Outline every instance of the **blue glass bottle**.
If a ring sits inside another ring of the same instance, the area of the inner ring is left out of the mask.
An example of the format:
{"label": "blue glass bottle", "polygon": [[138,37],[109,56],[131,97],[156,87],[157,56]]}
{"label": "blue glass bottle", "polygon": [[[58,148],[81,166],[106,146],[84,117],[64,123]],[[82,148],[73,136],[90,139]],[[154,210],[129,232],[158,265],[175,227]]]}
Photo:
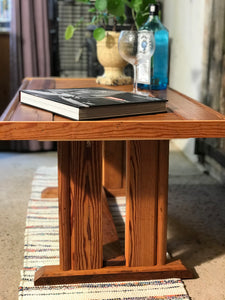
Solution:
{"label": "blue glass bottle", "polygon": [[159,11],[159,4],[150,4],[150,15],[148,21],[138,30],[148,30],[154,32],[155,42],[155,51],[151,59],[151,79],[150,84],[144,84],[138,83],[138,88],[143,89],[148,89],[159,90],[166,89],[168,84],[168,74],[169,52],[169,33],[165,26],[161,22],[158,15]]}

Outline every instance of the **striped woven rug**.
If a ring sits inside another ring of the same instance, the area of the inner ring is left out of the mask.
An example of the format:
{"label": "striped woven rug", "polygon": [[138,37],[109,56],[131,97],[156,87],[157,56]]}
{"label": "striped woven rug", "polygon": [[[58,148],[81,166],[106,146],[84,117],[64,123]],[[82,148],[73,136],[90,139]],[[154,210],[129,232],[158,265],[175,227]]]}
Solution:
{"label": "striped woven rug", "polygon": [[[93,299],[162,299],[175,299],[177,300],[190,299],[187,294],[182,281],[178,279],[157,280],[143,281],[122,282],[79,284],[35,287],[33,283],[35,271],[40,267],[46,265],[55,265],[59,264],[58,216],[58,203],[57,198],[41,198],[41,192],[47,187],[57,186],[57,168],[52,168],[40,167],[37,171],[34,177],[31,196],[29,200],[26,223],[24,253],[24,266],[21,272],[21,282],[19,288],[19,299],[45,300],[58,299],[66,300],[75,299]],[[111,210],[120,235],[123,236],[124,229],[125,209],[125,198],[119,198],[116,200],[111,200],[109,204]]]}

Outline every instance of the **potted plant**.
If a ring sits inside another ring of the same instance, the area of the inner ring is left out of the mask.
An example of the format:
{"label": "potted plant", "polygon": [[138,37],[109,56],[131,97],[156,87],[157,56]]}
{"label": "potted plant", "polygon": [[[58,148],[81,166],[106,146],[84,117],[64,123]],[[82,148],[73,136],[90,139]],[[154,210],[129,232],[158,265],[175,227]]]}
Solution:
{"label": "potted plant", "polygon": [[[90,6],[89,12],[93,15],[91,22],[85,24],[86,26],[91,24],[96,26],[96,28],[93,32],[93,36],[97,42],[97,53],[98,59],[104,68],[104,72],[103,76],[98,77],[96,81],[101,84],[112,85],[119,85],[131,83],[131,78],[124,75],[124,67],[128,64],[120,56],[118,50],[118,40],[121,28],[126,22],[131,30],[136,30],[147,20],[149,13],[149,3],[155,3],[155,0],[130,0],[132,1],[124,0],[98,0],[94,1],[88,0],[74,0]],[[65,39],[69,39],[72,38],[75,32],[85,21],[81,18],[78,23],[68,25],[65,32]]]}

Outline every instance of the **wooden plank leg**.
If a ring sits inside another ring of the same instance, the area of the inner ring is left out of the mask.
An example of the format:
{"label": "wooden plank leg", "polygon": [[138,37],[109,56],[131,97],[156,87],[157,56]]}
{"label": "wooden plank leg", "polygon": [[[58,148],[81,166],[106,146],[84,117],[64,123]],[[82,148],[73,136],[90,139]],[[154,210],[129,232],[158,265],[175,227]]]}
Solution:
{"label": "wooden plank leg", "polygon": [[59,205],[59,229],[60,251],[60,271],[75,270],[97,269],[102,267],[103,263],[102,226],[102,142],[58,142],[58,169],[59,185],[58,189]]}
{"label": "wooden plank leg", "polygon": [[[169,146],[169,141],[127,141],[127,202],[126,215],[125,252],[126,266],[132,268],[138,267],[151,268],[153,273],[161,270],[161,279],[167,276],[185,278],[193,278],[192,272],[185,267],[180,260],[168,263],[166,261],[167,231],[168,170]],[[170,276],[166,267],[171,267]],[[149,279],[153,277],[149,273]]]}
{"label": "wooden plank leg", "polygon": [[104,142],[103,169],[103,186],[105,187],[107,195],[112,196],[125,196],[126,192],[125,186],[126,182],[126,158],[125,160],[126,155],[125,151],[126,147],[125,141],[108,141]]}
{"label": "wooden plank leg", "polygon": [[70,209],[71,205],[70,192],[70,168],[71,150],[71,146],[70,142],[58,142],[58,185],[59,213],[59,238],[60,248],[59,246],[60,252],[60,266],[63,271],[70,270],[72,265],[71,258],[71,213]]}
{"label": "wooden plank leg", "polygon": [[162,265],[166,264],[167,241],[167,222],[168,200],[168,183],[169,161],[169,140],[164,140],[159,142],[158,169],[158,212],[157,235],[157,264]]}
{"label": "wooden plank leg", "polygon": [[103,263],[102,242],[102,142],[71,142],[70,171],[70,187],[71,209],[71,248],[72,270],[84,270],[101,268]]}
{"label": "wooden plank leg", "polygon": [[158,148],[159,146],[157,141],[127,141],[127,194],[126,217],[125,242],[125,250],[126,266],[132,267],[143,266],[152,266],[156,264],[157,230],[157,201],[158,179]]}

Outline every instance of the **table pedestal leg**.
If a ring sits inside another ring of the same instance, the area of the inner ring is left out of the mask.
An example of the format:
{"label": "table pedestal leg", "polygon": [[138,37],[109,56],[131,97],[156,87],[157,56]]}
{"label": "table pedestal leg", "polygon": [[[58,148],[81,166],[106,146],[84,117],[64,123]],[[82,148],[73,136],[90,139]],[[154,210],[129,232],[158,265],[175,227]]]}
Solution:
{"label": "table pedestal leg", "polygon": [[101,197],[102,193],[102,142],[59,142],[58,147],[59,177],[59,208],[60,264],[62,270],[70,270],[68,269],[79,270],[94,269],[102,267],[102,201]]}
{"label": "table pedestal leg", "polygon": [[125,238],[126,266],[147,266],[162,265],[166,263],[167,217],[168,174],[169,141],[127,141],[127,196],[126,219],[126,234]]}
{"label": "table pedestal leg", "polygon": [[137,280],[175,277],[184,278],[193,278],[192,273],[186,269],[180,261],[166,263],[167,194],[168,166],[168,141],[128,141],[127,146],[127,210],[125,244],[126,266],[103,266],[102,239],[102,142],[58,142],[59,174],[59,207],[60,241],[60,266],[46,266],[39,269],[35,275],[35,285],[44,285],[89,282]]}

